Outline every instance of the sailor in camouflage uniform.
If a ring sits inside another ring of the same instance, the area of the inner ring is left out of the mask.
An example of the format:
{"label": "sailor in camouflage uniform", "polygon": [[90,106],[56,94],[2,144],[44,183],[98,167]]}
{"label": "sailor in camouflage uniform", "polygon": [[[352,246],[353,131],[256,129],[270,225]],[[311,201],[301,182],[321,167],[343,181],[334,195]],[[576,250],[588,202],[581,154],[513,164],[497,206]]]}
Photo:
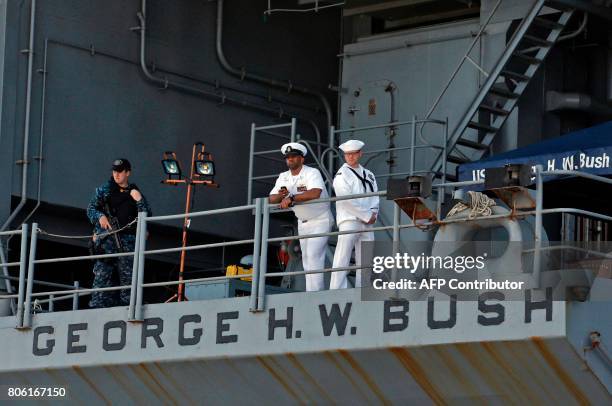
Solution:
{"label": "sailor in camouflage uniform", "polygon": [[[104,184],[96,189],[87,209],[87,216],[95,228],[94,247],[94,253],[117,253],[119,250],[113,236],[105,234],[112,229],[109,216],[116,218],[121,229],[137,218],[138,212],[146,212],[151,216],[151,211],[147,202],[136,185],[128,182],[131,171],[131,163],[126,159],[118,159],[113,162],[111,178]],[[102,259],[97,260],[93,268],[94,276],[93,288],[100,288],[113,286],[113,271],[117,272],[120,286],[131,285],[132,279],[133,256]],[[93,292],[89,306],[95,308],[110,307],[120,305],[128,305],[130,300],[130,289],[125,290],[105,292]],[[122,252],[134,252],[136,224],[132,224],[118,233]]]}

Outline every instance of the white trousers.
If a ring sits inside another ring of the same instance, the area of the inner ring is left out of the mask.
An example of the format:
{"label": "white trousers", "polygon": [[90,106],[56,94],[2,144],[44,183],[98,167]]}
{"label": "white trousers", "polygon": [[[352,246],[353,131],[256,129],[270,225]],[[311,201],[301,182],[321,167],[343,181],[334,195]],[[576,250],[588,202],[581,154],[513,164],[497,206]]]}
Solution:
{"label": "white trousers", "polygon": [[[365,241],[374,241],[374,232],[368,231],[372,226],[356,220],[348,220],[343,222],[339,226],[339,231],[364,231],[360,233],[347,234],[339,235],[333,262],[333,268],[349,267],[353,247],[355,250],[355,262],[357,266],[361,266],[362,248],[361,243]],[[347,277],[348,271],[334,271],[331,276],[330,289],[344,289],[348,287],[348,282]],[[361,274],[360,268],[356,273],[355,287],[362,287]]]}
{"label": "white trousers", "polygon": [[[305,271],[316,270],[320,270],[325,268],[325,253],[327,245],[328,236],[303,239],[300,239],[300,245],[302,256],[303,267]],[[333,220],[330,213],[313,219],[303,222],[298,219],[298,235],[304,235],[330,232]],[[324,273],[305,274],[306,286],[306,291],[318,291],[324,289]]]}

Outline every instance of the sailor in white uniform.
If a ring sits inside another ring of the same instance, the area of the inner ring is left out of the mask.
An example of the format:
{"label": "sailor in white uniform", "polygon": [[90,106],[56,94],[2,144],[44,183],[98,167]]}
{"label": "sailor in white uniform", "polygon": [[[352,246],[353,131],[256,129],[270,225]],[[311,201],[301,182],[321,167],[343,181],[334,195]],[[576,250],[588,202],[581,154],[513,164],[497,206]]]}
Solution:
{"label": "sailor in white uniform", "polygon": [[[349,267],[352,252],[355,248],[355,262],[357,266],[361,265],[362,241],[374,241],[374,233],[370,230],[377,219],[379,208],[379,196],[337,201],[336,206],[337,223],[339,231],[357,230],[362,232],[356,233],[339,235],[333,262],[333,268]],[[339,169],[334,178],[333,185],[336,196],[342,196],[374,192],[378,191],[376,180],[373,173],[360,165],[359,161],[362,155],[363,142],[358,140],[350,140],[338,146],[344,153],[345,164]],[[343,289],[348,287],[347,276],[348,271],[334,271],[331,276],[330,289]],[[355,287],[362,287],[361,270],[357,270],[356,275]]]}
{"label": "sailor in white uniform", "polygon": [[[333,224],[333,219],[329,202],[303,205],[293,203],[300,203],[315,199],[329,197],[325,187],[323,179],[319,170],[303,165],[307,151],[304,145],[292,142],[282,145],[281,151],[285,157],[289,170],[280,174],[269,196],[269,202],[274,204],[279,203],[281,208],[291,207],[298,221],[298,235],[304,235],[329,232]],[[325,265],[325,253],[328,236],[303,239],[300,239],[303,267],[305,271],[323,269]],[[306,291],[316,291],[324,289],[324,274],[320,273],[306,274]]]}

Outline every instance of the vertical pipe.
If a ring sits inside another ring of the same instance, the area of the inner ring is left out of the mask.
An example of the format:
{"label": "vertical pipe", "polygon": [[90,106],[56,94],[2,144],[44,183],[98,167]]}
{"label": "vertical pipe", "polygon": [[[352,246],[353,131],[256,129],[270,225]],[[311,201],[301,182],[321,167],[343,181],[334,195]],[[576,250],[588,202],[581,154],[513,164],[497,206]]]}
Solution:
{"label": "vertical pipe", "polygon": [[247,205],[251,204],[252,201],[253,173],[255,146],[255,140],[256,128],[255,123],[251,124],[250,142],[249,163],[248,173],[247,196],[248,194],[247,201]]}
{"label": "vertical pipe", "polygon": [[[399,224],[400,226],[401,213],[399,205],[394,203],[393,220],[393,244],[392,248],[393,252],[392,251],[393,258],[399,251],[400,233]],[[397,273],[397,267],[394,267],[392,271],[392,279],[394,282],[398,280]],[[394,291],[394,298],[399,298],[398,290],[397,287]]]}
{"label": "vertical pipe", "polygon": [[[447,166],[447,152],[448,130],[448,116],[445,120],[444,129],[444,135],[442,155],[443,156],[442,163],[442,171],[441,182],[446,184]],[[441,193],[441,197],[439,200],[439,204],[437,210],[437,215],[439,220],[441,217],[441,207],[442,203],[444,203],[446,195],[446,188],[444,187],[438,190],[438,192]]]}
{"label": "vertical pipe", "polygon": [[[78,306],[79,296],[78,292],[75,292],[73,295],[73,311],[78,310]],[[79,282],[80,281],[76,280],[74,282],[74,289],[77,290],[79,289]]]}
{"label": "vertical pipe", "polygon": [[34,276],[35,268],[35,263],[37,242],[38,224],[33,222],[31,233],[30,247],[28,267],[26,292],[25,299],[24,318],[23,327],[31,327],[32,315],[31,309],[31,305]]}
{"label": "vertical pipe", "polygon": [[[24,206],[27,199],[27,182],[29,159],[28,160],[31,105],[32,85],[33,62],[34,56],[35,19],[36,11],[36,0],[31,0],[29,41],[27,51],[28,57],[28,62],[25,111],[23,142],[23,153],[21,162],[22,166],[22,176],[21,199],[18,205],[12,212],[4,223],[0,228],[0,232],[6,230]],[[10,283],[7,279],[8,292],[11,293],[10,287]]]}
{"label": "vertical pipe", "polygon": [[263,218],[261,236],[261,248],[259,272],[257,307],[257,311],[263,311],[265,304],[265,294],[266,282],[268,245],[269,225],[270,210],[269,206],[269,202],[267,198],[263,198],[263,208],[262,212]]}
{"label": "vertical pipe", "polygon": [[28,226],[25,222],[22,226],[21,239],[20,254],[19,277],[18,291],[17,314],[17,326],[22,328],[23,324],[24,304],[25,278],[27,263],[27,246]]}
{"label": "vertical pipe", "polygon": [[260,265],[261,235],[262,220],[261,218],[262,214],[263,200],[266,198],[257,198],[255,201],[255,220],[254,237],[253,260],[253,270],[251,282],[250,311],[257,311],[257,301],[259,281]]}
{"label": "vertical pipe", "polygon": [[[335,126],[329,126],[328,143],[328,147],[330,150],[327,161],[327,169],[329,174],[335,173],[333,169],[334,163],[333,149],[335,148]],[[331,183],[328,187],[328,193],[331,197],[332,193],[332,187]]]}
{"label": "vertical pipe", "polygon": [[411,131],[411,153],[410,172],[410,176],[414,176],[415,164],[415,158],[416,154],[415,154],[416,132],[416,116],[412,116]]}
{"label": "vertical pipe", "polygon": [[535,226],[535,233],[534,244],[535,244],[533,272],[534,285],[535,289],[540,287],[540,276],[541,254],[540,250],[542,245],[542,221],[543,199],[543,181],[541,172],[543,171],[542,165],[536,165],[535,172],[536,170],[536,203]]}
{"label": "vertical pipe", "polygon": [[48,312],[53,312],[54,310],[54,303],[55,295],[51,294],[50,296],[49,294]]}
{"label": "vertical pipe", "polygon": [[138,265],[137,278],[137,287],[136,302],[134,314],[134,320],[142,320],[143,287],[144,275],[145,255],[144,253],[146,249],[147,220],[146,222],[147,215],[145,211],[141,219],[142,221],[139,239]]}
{"label": "vertical pipe", "polygon": [[136,229],[135,245],[134,250],[133,260],[132,277],[130,295],[130,300],[128,314],[128,320],[134,320],[135,306],[137,291],[136,285],[137,285],[138,270],[140,243],[141,226],[143,222],[143,218],[146,212],[138,212],[138,217]]}
{"label": "vertical pipe", "polygon": [[291,120],[291,131],[290,138],[291,142],[296,142],[296,134],[297,130],[296,125],[296,119],[294,116]]}

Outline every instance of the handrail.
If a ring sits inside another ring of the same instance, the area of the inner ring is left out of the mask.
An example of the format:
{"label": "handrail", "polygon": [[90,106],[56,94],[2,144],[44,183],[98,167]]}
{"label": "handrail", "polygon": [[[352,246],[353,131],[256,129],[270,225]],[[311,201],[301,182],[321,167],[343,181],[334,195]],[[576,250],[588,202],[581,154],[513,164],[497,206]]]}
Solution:
{"label": "handrail", "polygon": [[[265,305],[265,294],[266,278],[324,273],[346,270],[364,269],[368,266],[336,268],[326,268],[315,270],[288,272],[267,272],[267,253],[269,244],[273,243],[319,237],[359,233],[362,230],[334,231],[303,235],[275,237],[269,236],[270,214],[289,210],[279,208],[279,204],[270,204],[266,197],[256,199],[255,204],[190,213],[190,217],[255,210],[255,230],[252,238],[241,240],[180,247],[146,250],[146,226],[148,222],[183,218],[185,214],[147,218],[145,213],[140,213],[137,230],[137,241],[134,252],[48,259],[36,259],[37,224],[33,225],[30,243],[30,257],[27,269],[27,289],[25,285],[25,267],[20,268],[20,278],[10,277],[13,281],[19,279],[19,294],[0,296],[0,299],[17,299],[23,321],[17,317],[19,329],[31,326],[32,316],[29,310],[35,298],[50,296],[49,299],[36,300],[36,303],[50,303],[50,310],[54,301],[67,299],[72,295],[73,303],[77,303],[78,296],[92,293],[125,290],[131,289],[133,293],[130,302],[130,319],[138,320],[142,319],[142,290],[145,288],[237,279],[252,276],[250,306],[252,311],[262,311]],[[185,280],[144,283],[144,255],[196,250],[228,246],[253,244],[254,260],[253,273],[245,274],[207,277]],[[127,285],[102,288],[80,288],[76,282],[75,287],[47,282],[42,284],[68,289],[41,292],[32,292],[33,284],[40,282],[34,279],[35,265],[46,263],[74,261],[83,259],[117,257],[135,255],[135,273],[131,284]],[[505,218],[523,218],[532,215],[536,215],[536,223],[542,224],[541,216],[558,213],[571,213],[612,222],[612,216],[575,208],[556,208],[544,209],[542,205],[543,177],[565,175],[576,176],[612,185],[612,179],[577,171],[543,171],[539,164],[536,168],[536,190],[537,196],[535,210],[521,211],[487,216],[486,219]],[[447,224],[481,221],[482,217],[463,217],[402,223],[399,210],[396,206],[392,225],[386,226],[370,227],[372,232],[393,230],[394,247],[398,247],[400,237],[399,230],[413,228],[433,227]],[[374,196],[385,196],[387,191],[374,192],[343,196],[338,196],[297,203],[303,205],[356,199]],[[536,242],[534,250],[534,285],[538,287],[540,271],[538,259],[541,251],[548,248],[542,246],[541,240],[542,236],[536,232]],[[484,183],[484,180],[433,184],[432,188],[455,188]],[[23,249],[21,263],[10,263],[23,265],[27,250]],[[20,232],[27,236],[27,224]],[[27,240],[23,239],[22,246],[26,246]]]}
{"label": "handrail", "polygon": [[426,119],[430,117],[437,106],[460,70],[464,63],[468,58],[475,45],[479,42],[490,22],[493,16],[501,4],[503,0],[498,0],[491,12],[478,32],[475,36],[474,39],[461,59],[459,63],[451,75],[449,79],[436,99],[430,108],[425,116]]}

